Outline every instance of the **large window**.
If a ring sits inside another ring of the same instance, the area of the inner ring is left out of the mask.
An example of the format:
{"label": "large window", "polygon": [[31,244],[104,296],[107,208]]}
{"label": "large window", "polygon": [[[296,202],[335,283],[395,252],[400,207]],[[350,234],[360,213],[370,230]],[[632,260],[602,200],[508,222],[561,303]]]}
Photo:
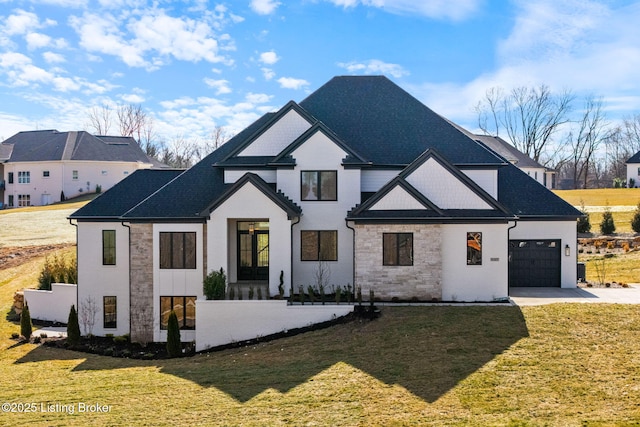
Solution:
{"label": "large window", "polygon": [[323,230],[321,231],[301,231],[301,261],[337,261],[337,231],[333,230]]}
{"label": "large window", "polygon": [[102,243],[103,265],[116,265],[116,234],[115,230],[102,230]]}
{"label": "large window", "polygon": [[196,232],[160,232],[160,269],[196,269]]}
{"label": "large window", "polygon": [[18,183],[21,184],[29,184],[30,182],[30,172],[28,171],[19,171],[18,174]]}
{"label": "large window", "polygon": [[18,206],[20,207],[31,206],[30,199],[30,195],[28,194],[26,195],[18,195]]}
{"label": "large window", "polygon": [[337,201],[337,171],[301,171],[301,199],[305,201]]}
{"label": "large window", "polygon": [[117,300],[116,296],[103,296],[103,328],[117,328]]}
{"label": "large window", "polygon": [[392,266],[409,266],[413,265],[413,233],[383,233],[383,265]]}
{"label": "large window", "polygon": [[467,265],[482,265],[482,232],[467,232]]}
{"label": "large window", "polygon": [[191,330],[195,329],[195,310],[196,296],[164,296],[160,298],[160,316],[161,322],[160,326],[163,331],[167,329],[169,315],[172,310],[175,312],[178,319],[178,323],[181,329]]}
{"label": "large window", "polygon": [[13,184],[14,182],[14,173],[12,172],[8,172],[8,184]]}

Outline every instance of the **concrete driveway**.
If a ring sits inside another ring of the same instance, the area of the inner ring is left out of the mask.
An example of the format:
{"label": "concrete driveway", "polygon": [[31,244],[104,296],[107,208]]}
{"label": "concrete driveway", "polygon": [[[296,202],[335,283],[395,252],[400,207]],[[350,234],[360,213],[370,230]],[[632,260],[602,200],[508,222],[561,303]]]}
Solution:
{"label": "concrete driveway", "polygon": [[610,303],[633,304],[640,304],[640,284],[634,284],[627,288],[510,288],[510,299],[517,305],[521,306],[551,304],[552,303]]}

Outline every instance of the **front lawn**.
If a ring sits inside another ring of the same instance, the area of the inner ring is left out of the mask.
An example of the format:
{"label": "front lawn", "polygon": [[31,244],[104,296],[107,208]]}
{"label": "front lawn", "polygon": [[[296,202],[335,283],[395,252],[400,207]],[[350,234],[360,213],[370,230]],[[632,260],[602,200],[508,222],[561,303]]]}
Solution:
{"label": "front lawn", "polygon": [[[0,424],[5,425],[337,425],[616,425],[640,422],[640,311],[637,306],[588,304],[569,304],[533,307],[384,307],[380,319],[344,324],[275,341],[182,359],[145,361],[97,356],[30,344],[18,345],[9,336],[20,328],[0,317],[0,377],[3,383],[2,400],[14,404],[34,404],[35,412],[0,413]],[[0,308],[4,314],[10,309],[12,293],[37,273],[38,260],[16,268],[0,270]],[[107,408],[108,412],[85,412]]]}

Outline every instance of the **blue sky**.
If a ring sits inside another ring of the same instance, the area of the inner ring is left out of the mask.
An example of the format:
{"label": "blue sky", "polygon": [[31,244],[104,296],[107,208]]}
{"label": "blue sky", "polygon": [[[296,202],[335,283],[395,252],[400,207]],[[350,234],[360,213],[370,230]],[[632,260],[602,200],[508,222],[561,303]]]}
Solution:
{"label": "blue sky", "polygon": [[132,0],[60,0],[0,1],[0,139],[5,139],[19,131],[39,129],[77,130],[88,129],[88,110],[99,105],[140,104],[153,119],[156,134],[168,141],[174,138],[203,138],[218,125],[235,134],[267,111],[274,111],[290,100],[300,101],[335,75],[358,74],[384,74],[441,115],[473,130],[477,124],[473,107],[489,88],[547,85],[558,92],[568,88],[579,97],[590,95],[601,96],[612,122],[640,111],[640,3],[614,0],[515,0],[511,1],[467,0],[252,0],[220,2],[201,0],[187,2]]}

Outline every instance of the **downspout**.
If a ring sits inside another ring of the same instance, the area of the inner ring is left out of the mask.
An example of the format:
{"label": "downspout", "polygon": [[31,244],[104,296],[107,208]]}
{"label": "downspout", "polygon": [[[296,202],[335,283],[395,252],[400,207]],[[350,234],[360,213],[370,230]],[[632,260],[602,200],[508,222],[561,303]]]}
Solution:
{"label": "downspout", "polygon": [[[77,263],[78,257],[78,228],[77,223],[75,224],[73,223],[71,218],[69,218],[69,223],[76,228],[76,266],[78,266],[78,261]],[[78,298],[78,287],[79,289],[78,283],[76,283],[76,309],[80,308],[79,307],[78,302],[79,302]],[[78,277],[78,271],[76,271],[76,282],[78,282],[79,282]]]}
{"label": "downspout", "polygon": [[508,226],[507,235],[507,243],[508,265],[508,269],[507,276],[508,284],[507,295],[510,296],[510,290],[511,284],[509,279],[510,275],[511,264],[510,243],[510,234],[511,230],[517,227],[518,221],[516,218],[514,221],[514,225],[509,227]]}
{"label": "downspout", "polygon": [[131,253],[132,255],[131,246],[131,230],[130,225],[126,225],[124,221],[120,221],[122,226],[128,228],[128,244],[129,260],[128,264],[129,274],[129,287],[128,285],[129,293],[129,305],[128,309],[129,319],[129,337],[132,329],[131,318],[131,303],[132,299],[131,292]]}
{"label": "downspout", "polygon": [[353,253],[352,260],[352,275],[353,293],[354,297],[356,292],[355,273],[355,262],[356,264],[355,257],[356,244],[355,239],[355,230],[353,227],[349,226],[349,221],[346,217],[345,220],[345,225],[348,229],[352,230],[352,255]]}
{"label": "downspout", "polygon": [[290,228],[290,241],[291,239],[290,246],[291,250],[290,261],[290,292],[289,303],[293,302],[291,301],[293,294],[293,269],[294,263],[293,256],[294,258],[293,249],[293,227],[299,223],[300,223],[300,218],[298,215],[296,223],[292,222]]}

